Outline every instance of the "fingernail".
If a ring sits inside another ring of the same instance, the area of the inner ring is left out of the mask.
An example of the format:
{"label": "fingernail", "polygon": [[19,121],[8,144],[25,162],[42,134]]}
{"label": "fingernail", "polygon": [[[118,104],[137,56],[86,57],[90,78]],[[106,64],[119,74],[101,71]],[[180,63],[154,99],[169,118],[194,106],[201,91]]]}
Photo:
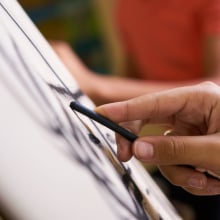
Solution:
{"label": "fingernail", "polygon": [[188,185],[191,187],[198,189],[203,189],[205,187],[205,183],[202,179],[194,177],[190,178],[188,181]]}
{"label": "fingernail", "polygon": [[152,145],[148,143],[144,142],[137,142],[139,141],[135,142],[134,146],[134,150],[135,154],[138,159],[147,160],[152,158],[154,153],[154,150]]}

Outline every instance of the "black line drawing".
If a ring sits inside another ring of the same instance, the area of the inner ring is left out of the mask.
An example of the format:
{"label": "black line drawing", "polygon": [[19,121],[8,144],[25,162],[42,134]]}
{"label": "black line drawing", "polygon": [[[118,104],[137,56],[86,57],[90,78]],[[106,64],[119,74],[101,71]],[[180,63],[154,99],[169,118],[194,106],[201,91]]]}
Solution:
{"label": "black line drawing", "polygon": [[[133,170],[119,161],[118,162],[113,146],[115,145],[113,137],[107,133],[104,133],[96,123],[89,119],[85,120],[81,115],[68,109],[70,100],[83,100],[84,95],[79,88],[69,88],[65,83],[54,68],[43,54],[40,48],[37,47],[35,43],[4,5],[0,1],[0,7],[4,12],[5,16],[16,26],[16,31],[20,33],[23,37],[24,42],[18,42],[12,33],[4,27],[6,39],[1,40],[0,35],[0,59],[2,59],[13,74],[13,77],[28,96],[30,100],[33,100],[32,106],[28,103],[16,88],[12,87],[7,76],[0,73],[0,77],[6,87],[15,99],[25,110],[31,117],[33,121],[39,125],[44,131],[54,135],[62,140],[64,144],[67,159],[73,160],[79,164],[90,173],[92,177],[96,182],[107,202],[110,206],[114,205],[113,211],[119,219],[163,219],[160,215],[159,211],[150,206],[150,202],[144,197],[143,191],[148,195],[152,194],[151,189],[147,186],[141,191],[136,182],[131,178]],[[55,80],[52,82],[48,82],[41,77],[43,73],[32,67],[29,61],[25,59],[22,48],[27,46],[30,51],[34,51],[38,59],[39,65],[43,65],[47,66],[48,72]],[[123,187],[123,191],[117,188],[117,184],[112,180],[110,175],[105,171],[105,168],[111,168],[120,183]],[[4,40],[7,40],[7,46],[10,45],[10,49],[6,48]],[[156,198],[159,204],[161,198]],[[33,110],[33,105],[38,111]]]}
{"label": "black line drawing", "polygon": [[[116,203],[117,209],[113,210],[118,213],[119,219],[129,219],[133,218],[138,219],[148,219],[141,206],[140,205],[142,198],[135,184],[126,172],[126,170],[123,171],[122,179],[129,192],[131,200],[133,202],[133,206],[131,209],[130,205],[127,205],[127,201],[123,198],[123,194],[115,188],[114,184],[104,170],[102,166],[104,165],[94,149],[91,145],[95,145],[99,150],[104,148],[102,142],[98,142],[95,136],[87,126],[85,128],[85,132],[76,127],[73,120],[70,117],[61,101],[65,96],[69,96],[72,98],[77,99],[83,95],[79,90],[74,93],[65,87],[59,87],[55,85],[45,83],[45,87],[48,87],[54,95],[54,96],[63,112],[62,117],[65,117],[68,122],[68,129],[60,119],[60,115],[54,110],[50,100],[44,93],[44,88],[39,83],[35,76],[38,74],[35,70],[31,70],[27,62],[23,57],[19,47],[13,39],[13,37],[8,34],[10,42],[13,48],[14,54],[20,64],[25,72],[25,78],[23,77],[24,73],[20,73],[7,51],[7,49],[0,45],[0,55],[2,59],[4,59],[14,72],[14,76],[22,85],[33,99],[41,102],[41,109],[42,113],[45,117],[43,122],[38,119],[34,114],[26,109],[29,114],[31,114],[36,123],[40,123],[42,127],[48,131],[60,136],[65,142],[73,159],[89,170],[99,185],[105,191],[106,197],[107,195]],[[79,150],[73,146],[71,140],[74,138],[79,144],[84,156],[81,157],[82,153],[79,154]],[[25,102],[19,97],[19,93],[14,92],[16,99],[22,101],[20,105],[26,106]],[[100,133],[106,143],[111,146],[99,129],[96,130]],[[127,213],[124,217],[121,211],[119,210],[122,209],[127,210]],[[118,164],[122,170],[123,168],[122,164],[118,163]],[[95,144],[91,142],[91,138],[95,140]],[[9,91],[13,91],[13,88],[8,87]],[[81,123],[84,121],[78,116]],[[65,83],[61,82],[61,86]],[[89,147],[89,155],[87,152]],[[61,81],[61,80],[58,76],[58,80]],[[137,198],[136,195],[140,195]],[[109,152],[110,154],[114,152]],[[89,156],[93,155],[93,157]]]}

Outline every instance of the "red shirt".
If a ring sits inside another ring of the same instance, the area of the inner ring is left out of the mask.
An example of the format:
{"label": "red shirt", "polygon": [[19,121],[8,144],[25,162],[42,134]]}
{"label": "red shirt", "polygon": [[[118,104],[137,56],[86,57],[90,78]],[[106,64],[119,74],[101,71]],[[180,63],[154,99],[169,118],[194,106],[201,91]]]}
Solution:
{"label": "red shirt", "polygon": [[220,0],[118,0],[116,15],[119,33],[126,51],[132,59],[136,66],[139,78],[154,80],[184,80],[202,77],[203,73],[202,63],[203,55],[203,41],[206,35],[220,33]]}

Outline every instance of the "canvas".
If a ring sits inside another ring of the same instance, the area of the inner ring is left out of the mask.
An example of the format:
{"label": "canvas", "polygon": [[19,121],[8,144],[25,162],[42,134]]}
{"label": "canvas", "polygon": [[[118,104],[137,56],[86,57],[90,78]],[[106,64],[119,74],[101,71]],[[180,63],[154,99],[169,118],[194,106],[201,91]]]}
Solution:
{"label": "canvas", "polygon": [[69,102],[76,100],[91,109],[95,107],[92,101],[80,91],[78,84],[60,61],[47,42],[22,9],[17,1],[11,0],[0,0],[0,91],[1,97],[0,120],[0,209],[4,219],[23,220],[42,220],[103,219],[107,220],[120,219],[181,219],[178,214],[151,177],[137,160],[133,159],[126,163],[118,162],[116,155],[116,146],[114,133],[105,127],[70,109]]}

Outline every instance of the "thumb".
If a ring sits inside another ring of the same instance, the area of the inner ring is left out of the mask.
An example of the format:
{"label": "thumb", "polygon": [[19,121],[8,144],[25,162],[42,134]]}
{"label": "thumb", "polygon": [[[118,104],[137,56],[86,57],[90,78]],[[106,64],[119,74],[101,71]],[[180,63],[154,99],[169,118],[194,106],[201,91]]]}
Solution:
{"label": "thumb", "polygon": [[220,150],[219,135],[208,135],[204,136],[163,136],[143,137],[136,140],[133,144],[132,149],[133,153],[136,158],[145,162],[161,165],[189,165],[200,166],[205,168],[214,169],[219,169],[220,165],[219,154],[220,156]]}

